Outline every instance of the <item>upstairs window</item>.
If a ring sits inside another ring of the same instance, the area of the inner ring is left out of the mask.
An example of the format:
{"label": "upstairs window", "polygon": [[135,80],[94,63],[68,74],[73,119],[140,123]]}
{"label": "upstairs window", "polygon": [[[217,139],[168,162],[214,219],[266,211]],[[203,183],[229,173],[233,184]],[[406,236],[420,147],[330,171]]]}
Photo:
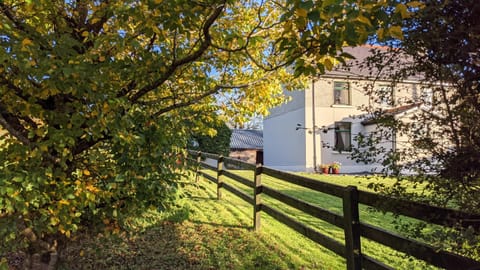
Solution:
{"label": "upstairs window", "polygon": [[343,105],[351,105],[350,98],[350,92],[349,83],[347,82],[334,82],[334,104]]}
{"label": "upstairs window", "polygon": [[337,152],[347,151],[351,151],[351,123],[349,122],[335,122],[335,146],[334,150],[339,151]]}
{"label": "upstairs window", "polygon": [[425,108],[429,109],[432,107],[433,103],[433,90],[429,88],[423,88],[422,91],[422,97],[421,97]]}

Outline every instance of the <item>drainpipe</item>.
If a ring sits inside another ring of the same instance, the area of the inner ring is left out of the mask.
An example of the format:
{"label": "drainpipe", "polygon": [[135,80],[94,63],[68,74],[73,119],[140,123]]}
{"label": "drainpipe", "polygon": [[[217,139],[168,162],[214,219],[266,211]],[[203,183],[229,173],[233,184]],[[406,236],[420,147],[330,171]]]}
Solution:
{"label": "drainpipe", "polygon": [[316,129],[315,110],[315,94],[314,79],[312,79],[312,121],[312,125],[313,145],[313,163],[314,171],[317,172],[317,164],[316,145]]}

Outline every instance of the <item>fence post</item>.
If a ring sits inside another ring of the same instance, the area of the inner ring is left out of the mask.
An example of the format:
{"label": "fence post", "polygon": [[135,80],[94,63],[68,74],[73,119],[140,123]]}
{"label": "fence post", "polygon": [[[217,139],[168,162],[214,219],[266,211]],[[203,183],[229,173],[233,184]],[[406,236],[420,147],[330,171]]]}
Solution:
{"label": "fence post", "polygon": [[223,156],[219,156],[217,162],[217,199],[221,199],[222,195],[221,190],[223,180],[223,176],[224,158]]}
{"label": "fence post", "polygon": [[257,162],[256,167],[254,173],[254,191],[253,212],[254,230],[256,231],[260,230],[261,222],[261,208],[260,210],[261,202],[261,198],[260,194],[262,193],[261,186],[261,184],[262,164],[258,163]]}
{"label": "fence post", "polygon": [[196,163],[197,161],[196,167],[196,171],[195,182],[197,183],[199,182],[199,178],[201,163],[201,152],[200,150],[197,154]]}
{"label": "fence post", "polygon": [[361,251],[359,218],[358,201],[358,192],[356,186],[349,186],[344,189],[343,202],[344,228],[346,253],[347,267],[348,270],[361,270]]}

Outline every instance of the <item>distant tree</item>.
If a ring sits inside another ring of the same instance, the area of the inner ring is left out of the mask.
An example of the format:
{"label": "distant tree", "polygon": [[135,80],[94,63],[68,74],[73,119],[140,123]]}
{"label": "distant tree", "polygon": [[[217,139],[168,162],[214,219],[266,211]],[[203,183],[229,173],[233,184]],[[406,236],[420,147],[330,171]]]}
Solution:
{"label": "distant tree", "polygon": [[299,1],[295,0],[263,1],[204,0],[196,1],[174,0],[169,1],[153,0],[102,1],[92,0],[1,0],[0,5],[0,126],[9,134],[0,140],[0,247],[7,251],[21,246],[31,253],[57,249],[65,237],[86,226],[104,226],[111,230],[118,230],[129,213],[151,207],[166,207],[174,201],[179,175],[178,155],[182,155],[192,130],[208,128],[210,112],[218,112],[232,118],[240,115],[265,114],[269,108],[283,102],[281,85],[288,89],[301,89],[303,77],[331,68],[334,61],[342,61],[347,55],[338,53],[343,46],[363,44],[371,34],[380,29],[387,35],[401,36],[400,26],[391,23],[388,3],[374,0],[362,1]]}
{"label": "distant tree", "polygon": [[210,134],[197,134],[193,135],[191,141],[192,149],[204,152],[217,154],[219,155],[228,156],[230,151],[230,142],[232,131],[222,120],[210,129]]}
{"label": "distant tree", "polygon": [[[405,38],[392,40],[378,36],[385,44],[394,45],[393,49],[386,51],[378,51],[367,61],[366,66],[381,73],[395,83],[412,77],[421,78],[423,89],[417,89],[419,94],[408,100],[403,100],[404,104],[419,104],[419,109],[409,117],[397,120],[377,107],[367,108],[371,115],[376,116],[377,132],[367,135],[357,137],[358,145],[352,157],[358,161],[378,163],[384,165],[383,174],[398,178],[398,183],[392,187],[376,186],[377,189],[392,195],[415,199],[442,206],[454,207],[462,210],[480,213],[480,50],[480,26],[478,18],[480,6],[477,0],[426,0],[408,8],[422,8],[413,15],[404,16]],[[432,238],[440,244],[446,243],[476,258],[480,258],[480,243],[471,238],[471,232],[449,234],[437,234]],[[400,136],[405,135],[409,140],[396,149],[385,149],[377,142],[392,140],[392,131]],[[408,186],[424,187],[424,192],[420,194],[409,192]],[[368,91],[373,99],[383,99],[385,94],[377,91]]]}

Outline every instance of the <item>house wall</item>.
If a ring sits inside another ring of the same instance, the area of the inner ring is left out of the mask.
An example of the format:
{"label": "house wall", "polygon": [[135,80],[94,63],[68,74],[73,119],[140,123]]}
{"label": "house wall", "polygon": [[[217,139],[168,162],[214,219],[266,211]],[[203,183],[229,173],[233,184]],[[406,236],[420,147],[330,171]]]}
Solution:
{"label": "house wall", "polygon": [[283,94],[288,97],[289,97],[290,100],[280,106],[275,107],[270,110],[269,115],[265,117],[266,120],[289,113],[290,112],[296,111],[300,109],[304,109],[305,105],[305,91],[301,90],[297,91],[284,91]]}
{"label": "house wall", "polygon": [[[367,106],[381,106],[388,110],[388,106],[381,104],[366,95],[367,89],[377,88],[381,85],[389,84],[388,82],[363,80],[339,78],[331,78],[325,77],[315,82],[315,90],[317,94],[315,96],[315,103],[319,105],[315,107],[316,124],[322,131],[319,135],[323,147],[320,149],[321,153],[321,164],[328,164],[337,161],[343,164],[340,172],[349,173],[358,173],[369,172],[373,169],[379,170],[380,164],[374,164],[368,165],[356,162],[350,158],[350,152],[338,152],[333,149],[335,142],[335,122],[351,122],[351,142],[354,147],[355,145],[354,137],[360,133],[367,134],[375,130],[375,125],[365,127],[361,122],[364,120],[365,112],[362,107]],[[403,105],[412,100],[413,92],[420,90],[411,83],[400,83],[394,86],[393,91],[394,107]],[[349,83],[351,105],[334,105],[333,84],[337,81],[345,81]],[[393,145],[391,140],[380,143],[387,151],[392,149]]]}
{"label": "house wall", "polygon": [[[320,146],[317,150],[320,159],[317,159],[317,165],[324,164],[329,164],[336,161],[342,163],[341,172],[346,173],[358,173],[367,171],[371,169],[363,164],[358,164],[349,158],[351,152],[338,152],[333,149],[335,140],[335,122],[352,122],[351,129],[352,138],[360,132],[364,132],[364,127],[361,123],[362,119],[359,117],[352,117],[361,115],[365,113],[360,108],[361,105],[369,104],[369,98],[364,93],[363,87],[365,87],[363,82],[356,80],[349,80],[333,78],[323,78],[316,81],[314,85],[315,97],[315,123],[318,128],[317,136]],[[334,93],[333,88],[336,81],[340,82],[343,81],[349,82],[351,105],[334,105]]]}
{"label": "house wall", "polygon": [[297,123],[298,123],[305,127],[305,108],[300,108],[292,111],[285,110],[280,114],[270,115],[264,119],[264,130],[263,134],[264,150],[264,165],[270,167],[281,170],[294,171],[307,171],[306,160],[305,135],[305,130],[296,130]]}
{"label": "house wall", "polygon": [[[322,164],[329,164],[335,161],[342,163],[341,173],[358,173],[369,172],[373,169],[380,170],[380,164],[366,165],[362,163],[357,163],[349,158],[351,153],[347,152],[338,152],[333,149],[335,142],[335,122],[351,122],[351,143],[355,146],[354,137],[360,133],[367,134],[375,130],[375,125],[365,126],[361,123],[366,113],[364,107],[369,106],[389,108],[388,104],[382,104],[366,95],[367,90],[376,89],[381,85],[389,84],[389,81],[381,81],[363,80],[351,77],[329,76],[324,75],[318,79],[304,91],[290,92],[293,101],[271,110],[271,115],[264,120],[264,151],[265,165],[284,170],[299,171],[311,171]],[[420,97],[422,89],[414,83],[396,83],[393,93],[394,103],[393,107],[404,105],[415,97]],[[334,85],[336,81],[340,82],[345,81],[349,83],[351,105],[334,105]],[[384,141],[381,145],[388,150],[392,148],[392,141]],[[297,123],[301,124],[302,129],[294,130]]]}
{"label": "house wall", "polygon": [[[376,82],[351,78],[327,77],[323,77],[316,81],[312,88],[315,92],[315,124],[318,128],[316,133],[317,139],[317,157],[317,166],[321,164],[329,164],[336,161],[342,163],[341,173],[358,173],[371,172],[374,168],[377,172],[380,168],[380,164],[368,164],[358,163],[350,158],[350,152],[338,152],[333,149],[335,142],[335,122],[351,122],[351,143],[355,147],[354,137],[360,133],[367,134],[375,130],[375,126],[364,126],[361,122],[364,120],[365,112],[362,107],[367,106],[381,106],[388,110],[388,106],[378,103],[365,94],[367,89],[377,89],[380,85],[384,85],[390,83],[380,81]],[[420,96],[420,88],[412,83],[400,83],[394,86],[394,107],[402,105],[411,100],[414,94]],[[334,82],[349,82],[351,105],[338,105],[334,104]],[[312,102],[311,86],[306,92],[306,105],[307,109],[306,118],[309,122],[312,117],[308,112],[310,111]],[[381,146],[388,150],[392,149],[393,146],[392,141],[381,142]],[[307,164],[309,163],[309,159],[313,158],[313,152],[311,155],[307,154]],[[311,148],[308,142],[313,140],[306,138],[306,147]]]}

